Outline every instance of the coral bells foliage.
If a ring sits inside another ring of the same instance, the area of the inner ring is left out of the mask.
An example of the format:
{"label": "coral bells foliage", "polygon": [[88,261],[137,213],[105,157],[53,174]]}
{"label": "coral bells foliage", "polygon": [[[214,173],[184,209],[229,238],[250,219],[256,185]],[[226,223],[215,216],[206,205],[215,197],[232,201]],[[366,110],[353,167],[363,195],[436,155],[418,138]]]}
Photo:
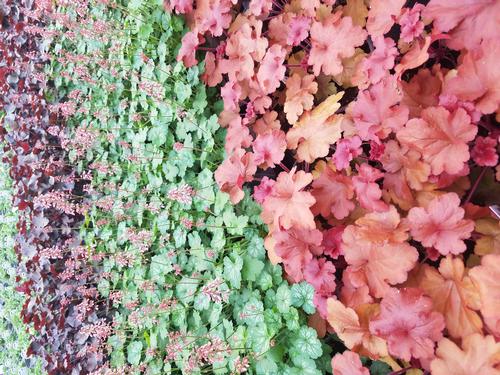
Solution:
{"label": "coral bells foliage", "polygon": [[[315,287],[316,321],[324,320],[329,332],[335,332],[351,351],[335,357],[332,364],[336,373],[367,373],[356,358],[355,352],[375,358],[391,355],[410,366],[445,374],[446,365],[457,373],[493,373],[499,362],[492,335],[498,336],[499,307],[490,294],[499,287],[494,257],[499,254],[498,228],[487,207],[498,188],[499,102],[500,69],[496,61],[500,44],[496,25],[500,16],[500,3],[440,0],[409,2],[402,0],[342,1],[254,1],[240,8],[240,2],[199,0],[184,2],[165,1],[167,10],[186,15],[190,28],[178,59],[190,64],[205,59],[204,83],[218,87],[225,104],[218,123],[227,128],[226,158],[216,172],[218,187],[230,194],[233,204],[244,198],[244,184],[255,179],[252,195],[262,207],[261,219],[269,226],[265,245],[271,261],[283,264],[290,282],[307,281]],[[466,363],[455,361],[462,352],[478,358]],[[204,9],[218,9],[210,17]]]}

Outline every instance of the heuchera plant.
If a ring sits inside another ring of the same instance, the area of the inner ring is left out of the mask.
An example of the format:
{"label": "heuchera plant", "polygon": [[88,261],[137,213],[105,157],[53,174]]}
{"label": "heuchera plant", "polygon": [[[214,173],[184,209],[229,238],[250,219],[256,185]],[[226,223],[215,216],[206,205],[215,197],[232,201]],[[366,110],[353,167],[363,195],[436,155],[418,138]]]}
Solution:
{"label": "heuchera plant", "polygon": [[[45,147],[59,157],[59,169],[75,171],[73,182],[81,190],[45,193],[37,198],[38,205],[56,212],[77,212],[83,220],[70,223],[79,231],[81,242],[74,249],[68,244],[42,249],[45,264],[58,268],[66,280],[84,280],[85,287],[77,288],[84,298],[73,297],[67,304],[80,324],[71,323],[72,335],[59,340],[77,352],[64,370],[47,367],[51,373],[65,372],[101,374],[160,374],[174,372],[190,374],[212,373],[295,374],[322,374],[329,366],[329,348],[318,340],[316,331],[307,325],[305,312],[312,314],[314,288],[306,282],[290,285],[283,277],[282,267],[266,260],[263,238],[264,226],[259,216],[259,208],[248,196],[236,207],[229,203],[229,196],[217,189],[213,172],[223,159],[223,136],[214,113],[221,104],[207,106],[211,95],[200,80],[198,66],[187,69],[175,59],[184,25],[180,17],[168,15],[155,1],[107,2],[73,4],[61,1],[47,4],[38,15],[48,26],[29,26],[29,33],[41,36],[49,46],[49,64],[38,78],[47,84],[48,111],[62,121],[47,129],[56,141]],[[38,341],[49,342],[56,339],[49,333]],[[54,221],[62,232],[70,229]],[[60,329],[70,330],[62,320]],[[66,182],[68,176],[57,176]]]}
{"label": "heuchera plant", "polygon": [[309,1],[253,0],[247,2],[223,0],[165,0],[165,10],[184,15],[190,29],[184,36],[177,58],[190,68],[202,60],[205,70],[201,78],[209,86],[218,87],[225,106],[219,117],[219,124],[226,128],[225,159],[214,174],[219,187],[236,203],[245,198],[244,184],[252,185],[254,198],[262,207],[261,219],[269,226],[265,244],[270,261],[283,264],[290,282],[309,281],[315,288],[314,300],[318,311],[313,323],[319,332],[334,332],[350,350],[332,360],[334,374],[368,374],[355,353],[375,359],[393,357],[389,362],[395,371],[412,368],[430,370],[435,374],[493,372],[498,370],[499,307],[492,297],[500,287],[499,221],[487,208],[499,191],[500,169],[498,165],[500,69],[496,61],[500,48],[497,25],[500,14],[500,2],[492,0],[477,2],[441,0],[422,1],[386,0]]}

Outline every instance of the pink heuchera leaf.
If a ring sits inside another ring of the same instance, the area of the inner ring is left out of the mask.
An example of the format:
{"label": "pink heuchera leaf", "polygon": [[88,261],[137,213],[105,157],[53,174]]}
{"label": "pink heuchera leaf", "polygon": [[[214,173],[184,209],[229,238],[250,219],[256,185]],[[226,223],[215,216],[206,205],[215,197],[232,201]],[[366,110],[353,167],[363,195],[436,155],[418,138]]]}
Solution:
{"label": "pink heuchera leaf", "polygon": [[316,202],[312,208],[313,214],[319,214],[328,219],[331,215],[340,220],[348,216],[351,211],[356,207],[352,200],[354,193],[352,183],[350,178],[337,172],[334,172],[331,168],[327,166],[318,178],[313,181],[311,192],[314,197]]}
{"label": "pink heuchera leaf", "polygon": [[424,359],[433,359],[435,342],[443,337],[442,331],[445,327],[444,318],[440,313],[433,311],[432,300],[423,294],[422,290],[415,288],[403,288],[401,289],[391,289],[382,300],[380,314],[374,319],[370,321],[370,331],[374,334],[387,340],[389,353],[408,362],[411,358]]}
{"label": "pink heuchera leaf", "polygon": [[277,44],[273,44],[267,51],[257,73],[257,78],[261,88],[265,94],[273,93],[280,85],[285,75],[286,68],[283,64],[287,53],[285,49]]}
{"label": "pink heuchera leaf", "polygon": [[278,115],[276,111],[267,112],[253,124],[253,130],[258,134],[264,134],[269,130],[278,129],[278,130],[282,127],[278,119],[277,120]]}
{"label": "pink heuchera leaf", "polygon": [[238,115],[237,117],[230,121],[227,131],[225,141],[225,150],[227,154],[231,154],[235,150],[242,148],[246,148],[250,146],[252,142],[252,137],[250,134],[248,127],[243,125],[241,119]]}
{"label": "pink heuchera leaf", "polygon": [[369,370],[363,367],[360,359],[358,354],[350,351],[344,351],[342,354],[338,353],[332,358],[332,367],[334,374],[339,375],[370,375]]}
{"label": "pink heuchera leaf", "polygon": [[288,31],[286,37],[286,41],[288,45],[296,46],[300,44],[303,40],[307,38],[309,32],[310,26],[310,22],[311,24],[310,18],[302,16],[294,16],[288,23]]}
{"label": "pink heuchera leaf", "polygon": [[232,153],[230,157],[226,158],[214,173],[216,181],[221,191],[229,193],[231,201],[234,204],[238,203],[244,197],[244,193],[242,189],[243,183],[251,181],[256,171],[256,166],[254,162],[252,153],[247,153],[242,149],[238,149]]}
{"label": "pink heuchera leaf", "polygon": [[[385,76],[389,75],[389,70],[393,68],[395,59],[399,52],[395,46],[395,42],[390,38],[385,38],[382,36],[373,37],[373,43],[375,50],[359,64],[356,73],[356,77],[353,77],[353,81],[361,90],[367,87],[371,84],[375,84],[381,81]],[[364,77],[361,79],[358,77],[360,76]]]}
{"label": "pink heuchera leaf", "polygon": [[312,194],[303,190],[312,180],[312,175],[303,171],[296,172],[296,166],[289,173],[283,172],[279,174],[275,185],[272,192],[264,202],[261,217],[265,224],[272,224],[277,228],[289,229],[293,226],[297,228],[312,229],[316,228],[313,215],[310,208],[316,202]]}
{"label": "pink heuchera leaf", "polygon": [[324,258],[314,258],[306,264],[303,271],[305,280],[315,287],[316,292],[321,294],[327,296],[331,295],[335,290],[336,285],[335,282],[335,272],[336,270],[334,264]]}
{"label": "pink heuchera leaf", "polygon": [[193,0],[164,0],[163,2],[165,10],[169,12],[173,10],[177,13],[180,14],[184,14],[189,13],[193,11]]}
{"label": "pink heuchera leaf", "polygon": [[281,130],[271,130],[266,133],[258,135],[252,144],[253,148],[252,148],[255,155],[255,162],[259,167],[264,169],[271,168],[278,164],[283,160],[287,144],[285,137],[285,133]]}
{"label": "pink heuchera leaf", "polygon": [[242,90],[240,85],[236,82],[232,81],[228,81],[221,89],[221,95],[223,99],[224,105],[224,109],[227,111],[234,111],[239,110],[239,101],[242,96]]}
{"label": "pink heuchera leaf", "polygon": [[324,254],[330,256],[331,258],[336,259],[341,255],[343,255],[342,244],[342,234],[345,226],[341,225],[337,225],[327,230],[323,231],[323,240],[322,245],[324,248]]}
{"label": "pink heuchera leaf", "polygon": [[469,238],[474,228],[474,222],[464,218],[464,211],[460,206],[460,199],[456,193],[448,193],[435,198],[428,204],[427,208],[415,207],[409,211],[407,219],[409,224],[412,237],[427,247],[435,247],[442,255],[455,254],[460,254],[466,250],[466,246],[463,240]]}
{"label": "pink heuchera leaf", "polygon": [[397,132],[397,138],[403,144],[420,152],[423,156],[423,160],[430,164],[432,174],[438,175],[444,172],[451,174],[456,174],[463,168],[463,164],[470,159],[469,150],[467,143],[475,138],[477,131],[477,127],[470,123],[470,118],[464,110],[460,108],[452,114],[442,107],[429,107],[421,112],[421,118],[415,118],[408,121],[404,128]]}
{"label": "pink heuchera leaf", "polygon": [[313,259],[313,254],[317,255],[321,254],[322,250],[321,244],[322,240],[322,233],[316,229],[308,229],[291,227],[286,230],[273,232],[272,236],[275,241],[274,250],[276,254],[282,259],[286,271],[295,283],[303,280],[303,268]]}
{"label": "pink heuchera leaf", "polygon": [[[500,81],[500,68],[498,64],[498,57],[500,53],[500,44],[497,39],[485,41],[478,46],[474,50],[466,52],[461,63],[458,67],[458,71],[455,77],[445,81],[443,90],[443,94],[449,94],[454,95],[463,101],[474,101],[477,109],[484,114],[489,114],[497,111],[500,104],[500,90],[498,82]],[[500,15],[500,7],[498,11]]]}
{"label": "pink heuchera leaf", "polygon": [[480,166],[488,166],[493,167],[498,164],[498,154],[496,149],[497,147],[497,140],[492,137],[482,137],[480,136],[475,139],[473,149],[472,147],[471,155],[474,162]]}
{"label": "pink heuchera leaf", "polygon": [[222,80],[222,74],[220,70],[219,63],[215,56],[212,52],[207,52],[205,56],[205,70],[201,78],[206,85],[213,87],[219,84]]}
{"label": "pink heuchera leaf", "polygon": [[286,84],[286,98],[284,106],[284,110],[287,119],[290,124],[294,124],[298,119],[299,116],[303,113],[304,109],[308,110],[312,108],[314,101],[314,95],[317,91],[319,85],[314,81],[315,77],[312,75],[305,75],[302,77],[296,73],[287,79]]}
{"label": "pink heuchera leaf", "polygon": [[408,108],[399,104],[403,95],[399,92],[396,79],[392,76],[388,76],[369,89],[360,92],[357,99],[350,109],[350,113],[355,123],[358,133],[362,140],[374,140],[385,139],[391,132],[395,132],[402,128],[408,119],[409,112]]}
{"label": "pink heuchera leaf", "polygon": [[257,185],[254,189],[253,197],[257,203],[258,203],[262,205],[268,195],[271,194],[275,181],[266,176],[264,177],[263,177],[259,185]]}
{"label": "pink heuchera leaf", "polygon": [[231,9],[231,5],[228,0],[217,0],[203,1],[197,0],[197,7],[195,16],[198,22],[197,23],[200,33],[208,32],[213,36],[217,37],[222,35],[223,31],[229,27],[232,20]]}
{"label": "pink heuchera leaf", "polygon": [[186,67],[192,67],[198,63],[195,56],[196,50],[199,45],[205,41],[204,37],[199,34],[197,30],[193,30],[186,33],[183,37],[181,41],[182,44],[177,56],[177,61],[182,61]]}
{"label": "pink heuchera leaf", "polygon": [[373,296],[379,298],[383,296],[391,286],[406,281],[408,271],[412,269],[418,259],[418,251],[406,242],[407,236],[407,229],[404,223],[400,223],[400,218],[395,207],[391,206],[386,212],[368,214],[357,220],[354,225],[347,226],[342,235],[342,247],[345,259],[349,265],[348,269],[350,281],[356,289],[364,285],[368,285]]}
{"label": "pink heuchera leaf", "polygon": [[436,352],[436,358],[432,361],[430,366],[433,375],[468,375],[472,374],[485,375],[498,375],[499,372],[498,367],[500,363],[500,343],[492,336],[483,336],[479,333],[475,333],[465,338],[462,342],[461,348],[451,340],[444,338],[439,342]]}
{"label": "pink heuchera leaf", "polygon": [[387,204],[381,200],[382,195],[382,191],[379,186],[375,181],[385,176],[380,170],[372,167],[366,163],[364,163],[357,167],[358,175],[353,177],[352,181],[355,192],[361,207],[371,211],[384,211],[388,209]]}
{"label": "pink heuchera leaf", "polygon": [[421,4],[416,4],[411,8],[404,8],[398,22],[401,27],[401,39],[408,43],[412,42],[414,39],[421,35],[424,29],[424,23],[420,19],[420,11],[426,7]]}
{"label": "pink heuchera leaf", "polygon": [[401,9],[406,1],[404,0],[372,0],[370,3],[370,7],[366,27],[370,36],[381,36],[389,31],[401,13]]}
{"label": "pink heuchera leaf", "polygon": [[355,47],[361,46],[364,42],[366,38],[366,32],[360,26],[353,26],[351,17],[343,17],[333,16],[323,23],[319,22],[313,22],[310,32],[311,38],[311,50],[309,56],[308,63],[313,66],[314,75],[318,76],[322,70],[323,74],[332,75],[336,75],[342,72],[343,68],[341,59],[353,56],[355,52]]}
{"label": "pink heuchera leaf", "polygon": [[451,48],[458,50],[465,48],[471,50],[485,40],[498,38],[498,14],[500,14],[500,3],[495,0],[431,0],[422,13],[424,18],[433,20],[433,26],[439,32],[449,32],[451,38],[447,41],[447,45]]}
{"label": "pink heuchera leaf", "polygon": [[361,139],[357,136],[346,138],[339,140],[336,144],[336,149],[333,158],[336,168],[340,170],[344,169],[348,167],[350,162],[356,157],[362,153],[361,145],[362,143]]}
{"label": "pink heuchera leaf", "polygon": [[417,68],[424,63],[429,59],[429,55],[428,51],[431,44],[433,40],[430,35],[422,39],[415,39],[411,47],[405,54],[401,59],[399,64],[395,68],[396,76],[399,80],[404,71],[411,69]]}
{"label": "pink heuchera leaf", "polygon": [[481,313],[489,330],[498,338],[500,335],[500,254],[488,254],[481,258],[481,265],[471,269],[470,276],[479,291],[481,300]]}
{"label": "pink heuchera leaf", "polygon": [[363,277],[360,278],[358,273],[351,268],[347,268],[342,275],[342,286],[340,294],[340,298],[344,305],[355,308],[361,305],[366,304],[372,303],[374,299],[370,294],[368,284],[367,286]]}
{"label": "pink heuchera leaf", "polygon": [[248,8],[251,14],[252,14],[257,17],[263,16],[263,17],[267,16],[272,8],[272,4],[273,4],[272,0],[251,0]]}

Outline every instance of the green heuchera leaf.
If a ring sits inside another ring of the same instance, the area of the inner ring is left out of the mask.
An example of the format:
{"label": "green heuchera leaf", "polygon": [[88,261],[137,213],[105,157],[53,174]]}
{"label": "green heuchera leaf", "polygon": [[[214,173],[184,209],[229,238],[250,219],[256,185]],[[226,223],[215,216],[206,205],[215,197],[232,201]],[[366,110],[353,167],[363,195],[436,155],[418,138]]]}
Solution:
{"label": "green heuchera leaf", "polygon": [[268,332],[266,324],[259,324],[251,329],[249,332],[250,335],[248,341],[250,342],[252,350],[258,354],[264,353],[269,349],[270,345],[270,336]]}
{"label": "green heuchera leaf", "polygon": [[143,344],[141,341],[132,341],[127,347],[127,361],[132,365],[137,365],[140,363]]}
{"label": "green heuchera leaf", "polygon": [[252,258],[248,256],[244,256],[244,263],[242,275],[244,280],[249,281],[255,282],[256,281],[258,276],[261,274],[265,264],[261,261],[257,259]]}
{"label": "green heuchera leaf", "polygon": [[241,257],[233,252],[232,258],[233,256],[234,261],[230,259],[227,255],[224,259],[224,276],[225,280],[229,281],[232,287],[238,289],[241,287],[241,272],[243,265],[243,261]]}
{"label": "green heuchera leaf", "polygon": [[313,359],[319,358],[322,353],[321,344],[317,337],[317,333],[313,328],[307,327],[301,327],[298,332],[294,336],[292,342],[292,346],[291,350],[292,356],[295,355],[299,357],[304,354]]}
{"label": "green heuchera leaf", "polygon": [[151,258],[150,270],[149,271],[151,280],[155,281],[159,281],[163,280],[166,275],[173,270],[171,260],[167,256],[163,255],[156,255]]}
{"label": "green heuchera leaf", "polygon": [[375,361],[371,364],[370,369],[370,374],[373,375],[385,375],[389,374],[392,370],[390,366],[384,362],[380,361]]}
{"label": "green heuchera leaf", "polygon": [[227,230],[229,234],[234,235],[243,235],[243,229],[247,226],[248,222],[248,217],[244,216],[236,216],[234,212],[231,208],[227,208],[224,212],[222,217]]}
{"label": "green heuchera leaf", "polygon": [[278,288],[276,292],[276,305],[278,309],[281,313],[287,313],[291,305],[291,294],[290,289],[286,283],[282,283]]}
{"label": "green heuchera leaf", "polygon": [[266,356],[258,361],[255,366],[256,366],[256,374],[259,375],[274,375],[278,374],[278,367],[274,361],[270,359]]}
{"label": "green heuchera leaf", "polygon": [[303,282],[296,284],[292,285],[291,290],[291,301],[293,306],[297,307],[301,307],[306,313],[311,314],[315,313],[315,308],[313,302],[314,291],[314,287],[307,282],[303,281]]}

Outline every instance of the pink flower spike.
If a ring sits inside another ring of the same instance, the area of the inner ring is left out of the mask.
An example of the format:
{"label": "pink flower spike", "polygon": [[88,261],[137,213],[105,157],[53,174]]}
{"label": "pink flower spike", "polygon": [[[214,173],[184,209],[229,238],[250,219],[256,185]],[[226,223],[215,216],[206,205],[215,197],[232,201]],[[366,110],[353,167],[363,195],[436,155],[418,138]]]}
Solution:
{"label": "pink flower spike", "polygon": [[432,200],[426,208],[420,207],[414,207],[409,211],[407,219],[409,224],[412,237],[427,247],[434,247],[443,255],[453,254],[458,255],[466,250],[466,246],[463,240],[469,238],[474,228],[474,222],[467,219],[463,219],[465,211],[460,207],[460,199],[456,193],[447,193]]}

